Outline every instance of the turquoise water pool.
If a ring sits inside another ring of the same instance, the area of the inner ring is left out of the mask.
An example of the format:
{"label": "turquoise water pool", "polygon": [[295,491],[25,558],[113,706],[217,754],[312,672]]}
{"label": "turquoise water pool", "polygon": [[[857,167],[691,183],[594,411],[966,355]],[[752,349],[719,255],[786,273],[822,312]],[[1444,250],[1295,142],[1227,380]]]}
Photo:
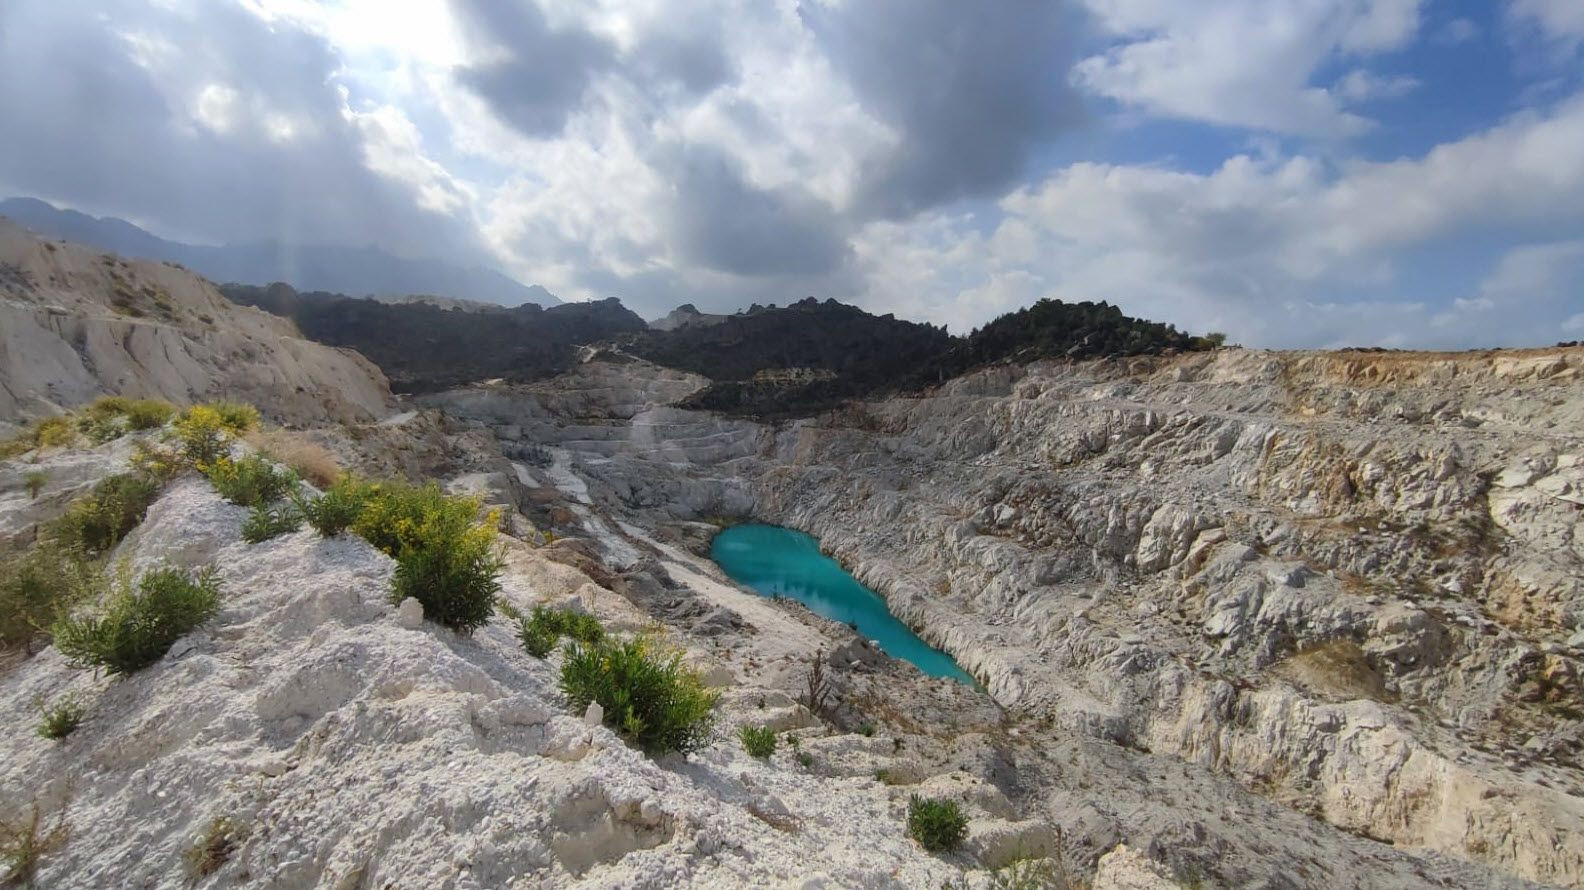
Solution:
{"label": "turquoise water pool", "polygon": [[797,600],[821,616],[853,625],[868,639],[873,640],[890,656],[908,661],[929,676],[950,677],[971,686],[973,679],[948,655],[928,645],[890,612],[882,598],[847,573],[837,562],[821,553],[816,539],[802,532],[765,524],[746,524],[728,528],[713,538],[711,557],[734,581],[764,596],[786,596]]}

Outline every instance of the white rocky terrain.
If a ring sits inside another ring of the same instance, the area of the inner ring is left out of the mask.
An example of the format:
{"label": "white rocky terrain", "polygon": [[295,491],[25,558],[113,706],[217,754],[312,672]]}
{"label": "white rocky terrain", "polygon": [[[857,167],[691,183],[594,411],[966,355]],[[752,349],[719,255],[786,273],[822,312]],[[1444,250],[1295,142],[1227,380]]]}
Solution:
{"label": "white rocky terrain", "polygon": [[390,412],[392,402],[384,375],[360,354],[303,340],[290,321],[226,301],[210,283],[177,266],[152,261],[128,260],[72,244],[44,239],[0,217],[0,423],[42,416],[109,394],[161,398],[183,403],[222,396],[251,402],[275,417],[300,423],[368,420]]}
{"label": "white rocky terrain", "polygon": [[[0,222],[4,322],[0,420],[13,423],[107,393],[249,400],[364,474],[431,478],[502,507],[503,599],[520,610],[541,602],[593,612],[613,633],[659,632],[723,694],[711,744],[687,757],[649,758],[564,703],[557,662],[526,655],[504,617],[464,638],[387,601],[393,561],[351,534],[324,540],[307,528],[255,545],[240,539],[244,516],[193,473],[172,480],[110,564],[218,568],[221,613],[146,669],[119,680],[72,668],[54,648],[0,661],[0,819],[13,826],[35,809],[70,831],[39,860],[39,887],[990,887],[996,866],[1035,856],[1091,888],[1578,886],[1584,879],[1583,545],[1574,532],[1584,493],[1584,349],[1448,355],[1223,351],[1170,358],[998,367],[970,374],[923,396],[874,400],[808,419],[769,425],[672,407],[706,381],[606,352],[561,378],[530,385],[483,384],[402,403],[358,355],[301,341],[288,323],[229,303],[176,267],[126,262],[30,237]],[[747,518],[809,530],[901,617],[979,678],[979,688],[921,675],[835,623],[733,586],[706,556],[717,528]],[[0,541],[23,540],[97,480],[121,470],[149,431],[95,446],[48,447],[0,462]],[[963,850],[932,856],[903,834],[911,794],[955,798],[972,820]],[[36,736],[37,703],[72,694],[87,706],[87,722],[61,742]],[[215,873],[198,878],[184,858],[220,819],[238,838]],[[766,761],[747,756],[735,733],[749,724],[796,736]],[[832,681],[834,706],[817,715],[798,701],[814,658]]]}
{"label": "white rocky terrain", "polygon": [[[1021,816],[1046,819],[1075,848],[1097,850],[1118,836],[1168,859],[1176,870],[1236,886],[1395,886],[1414,883],[1406,874],[1388,879],[1382,861],[1398,861],[1421,881],[1484,886],[1504,875],[1567,887],[1584,880],[1584,774],[1580,774],[1584,600],[1577,521],[1584,495],[1584,349],[1450,355],[1225,351],[1179,358],[1001,368],[966,376],[925,397],[873,401],[811,420],[768,426],[665,407],[703,382],[631,361],[596,362],[548,385],[473,387],[428,400],[491,429],[523,462],[517,473],[532,485],[560,488],[575,506],[540,516],[604,542],[604,557],[618,566],[708,539],[691,520],[750,517],[810,531],[912,625],[971,669],[1022,735],[990,742],[1005,784],[1023,793]],[[1063,759],[1104,750],[1108,767]],[[1482,877],[1453,868],[1453,860],[1489,867]]]}

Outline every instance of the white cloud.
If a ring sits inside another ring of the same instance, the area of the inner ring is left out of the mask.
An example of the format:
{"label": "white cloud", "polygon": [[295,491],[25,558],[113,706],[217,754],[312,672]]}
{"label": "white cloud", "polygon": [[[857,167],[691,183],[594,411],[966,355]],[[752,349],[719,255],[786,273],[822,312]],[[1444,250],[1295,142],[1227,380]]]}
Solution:
{"label": "white cloud", "polygon": [[1145,165],[1073,164],[1000,202],[1006,218],[985,238],[974,219],[937,217],[921,227],[872,228],[860,236],[869,290],[864,299],[879,309],[911,298],[931,320],[962,328],[1040,297],[1112,300],[1134,314],[1169,320],[1197,330],[1226,330],[1236,340],[1264,345],[1329,346],[1352,344],[1465,346],[1543,342],[1578,306],[1584,275],[1584,240],[1521,246],[1508,253],[1474,292],[1341,300],[1338,294],[1413,294],[1396,265],[1401,251],[1466,236],[1476,227],[1505,225],[1584,233],[1584,160],[1575,149],[1584,142],[1583,94],[1544,115],[1525,115],[1412,160],[1335,167],[1307,157],[1235,157],[1205,175]]}
{"label": "white cloud", "polygon": [[1517,19],[1538,25],[1549,37],[1566,42],[1575,43],[1584,39],[1584,3],[1579,0],[1510,0],[1510,12]]}
{"label": "white cloud", "polygon": [[1401,48],[1418,32],[1420,0],[1210,0],[1190,4],[1169,0],[1085,0],[1103,29],[1121,39],[1120,44],[1080,62],[1074,71],[1077,82],[1094,93],[1165,116],[1307,136],[1342,137],[1361,132],[1369,121],[1347,110],[1336,95],[1312,82],[1318,68],[1336,57],[1356,57]]}
{"label": "white cloud", "polygon": [[1416,78],[1404,75],[1388,76],[1378,75],[1361,68],[1351,71],[1337,82],[1335,91],[1350,102],[1363,102],[1382,99],[1401,98],[1421,86],[1421,82]]}

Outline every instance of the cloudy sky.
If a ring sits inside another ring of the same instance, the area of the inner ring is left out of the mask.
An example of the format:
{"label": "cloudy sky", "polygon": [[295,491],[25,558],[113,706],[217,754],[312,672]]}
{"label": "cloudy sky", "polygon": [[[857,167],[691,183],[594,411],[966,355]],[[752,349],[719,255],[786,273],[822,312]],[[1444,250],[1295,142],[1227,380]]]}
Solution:
{"label": "cloudy sky", "polygon": [[495,266],[570,300],[616,296],[648,317],[689,301],[708,311],[826,296],[963,330],[1041,297],[1108,300],[1133,313],[1263,346],[1514,346],[1584,338],[1584,0],[784,0],[5,0],[0,6],[0,190],[132,220],[166,237],[206,243],[263,239],[358,244]]}

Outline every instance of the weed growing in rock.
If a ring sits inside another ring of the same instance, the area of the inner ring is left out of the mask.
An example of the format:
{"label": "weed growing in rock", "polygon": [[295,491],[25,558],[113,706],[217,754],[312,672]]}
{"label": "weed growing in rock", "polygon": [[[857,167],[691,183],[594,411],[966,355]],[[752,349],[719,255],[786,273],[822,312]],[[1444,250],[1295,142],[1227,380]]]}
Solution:
{"label": "weed growing in rock", "polygon": [[475,504],[465,500],[460,509],[448,508],[424,514],[410,531],[402,532],[412,540],[399,552],[390,599],[395,604],[411,596],[423,604],[425,617],[467,635],[487,623],[493,611],[494,598],[500,589],[499,576],[503,563],[494,539],[493,519],[481,525],[474,522]]}
{"label": "weed growing in rock", "polygon": [[866,737],[873,737],[877,730],[876,725],[872,722],[865,721],[858,728],[858,733]]}
{"label": "weed growing in rock", "polygon": [[583,712],[590,702],[598,702],[604,710],[606,723],[645,752],[656,756],[670,752],[690,753],[706,745],[714,725],[713,709],[720,693],[705,688],[699,673],[683,665],[681,652],[662,652],[652,638],[642,636],[625,642],[609,639],[594,644],[570,643],[561,669],[560,686],[574,712]]}
{"label": "weed growing in rock", "polygon": [[24,486],[30,498],[36,500],[48,481],[48,475],[41,471],[33,471],[26,474],[24,478]]}
{"label": "weed growing in rock", "polygon": [[128,401],[122,411],[130,428],[135,431],[155,429],[166,424],[176,412],[175,406],[162,400],[146,399]]}
{"label": "weed growing in rock", "polygon": [[113,547],[145,517],[148,507],[159,493],[159,483],[142,473],[126,473],[107,477],[96,484],[90,494],[73,502],[62,516],[47,524],[43,529],[44,537],[66,548],[90,555],[106,552]]}
{"label": "weed growing in rock", "polygon": [[772,756],[777,746],[777,738],[775,732],[767,727],[757,727],[744,725],[739,730],[739,738],[746,752],[751,756],[757,758],[767,758]]}
{"label": "weed growing in rock", "polygon": [[227,400],[221,400],[207,403],[203,407],[213,411],[219,418],[223,428],[234,435],[240,435],[258,426],[260,419],[260,415],[257,409],[250,404]]}
{"label": "weed growing in rock", "polygon": [[4,870],[5,885],[31,886],[40,860],[64,845],[69,835],[69,828],[64,807],[55,815],[53,820],[47,822],[37,802],[31,803],[29,815],[20,817],[15,821],[0,822],[0,865]]}
{"label": "weed growing in rock", "polygon": [[80,411],[77,416],[77,427],[92,443],[99,444],[116,439],[133,431],[153,429],[164,425],[175,412],[175,407],[165,401],[146,399],[134,399],[110,395],[97,400]]}
{"label": "weed growing in rock", "polygon": [[0,648],[26,648],[36,639],[47,634],[47,629],[73,606],[89,597],[96,587],[97,574],[77,552],[45,542],[0,561]]}
{"label": "weed growing in rock", "polygon": [[831,692],[831,686],[825,675],[823,653],[817,652],[812,654],[802,702],[812,714],[823,716],[825,712]]}
{"label": "weed growing in rock", "polygon": [[302,514],[291,504],[274,507],[259,504],[254,506],[241,528],[241,534],[244,541],[251,544],[261,543],[281,535],[297,531],[301,526],[303,519]]}
{"label": "weed growing in rock", "polygon": [[215,409],[207,405],[198,405],[188,409],[179,416],[174,423],[174,428],[181,452],[188,462],[198,466],[211,464],[229,452],[231,438],[225,421]]}
{"label": "weed growing in rock", "polygon": [[164,483],[174,478],[187,468],[187,464],[182,454],[167,447],[153,444],[147,441],[140,440],[135,442],[129,462],[136,471],[157,482]]}
{"label": "weed growing in rock", "polygon": [[218,580],[212,567],[190,575],[177,569],[163,568],[146,573],[134,586],[128,574],[123,571],[114,590],[96,611],[63,617],[51,628],[58,650],[76,667],[104,669],[113,674],[130,674],[155,663],[179,639],[213,617],[219,610],[220,592]]}
{"label": "weed growing in rock", "polygon": [[798,763],[806,769],[812,768],[814,761],[813,755],[805,751],[800,751],[796,756]]}
{"label": "weed growing in rock", "polygon": [[23,431],[0,443],[0,459],[11,458],[38,448],[62,446],[70,444],[75,440],[77,433],[69,417],[65,416],[56,416],[37,421]]}
{"label": "weed growing in rock", "polygon": [[551,608],[540,605],[533,608],[531,617],[523,618],[519,613],[517,620],[519,625],[518,636],[526,651],[538,658],[547,657],[562,636],[587,644],[596,644],[605,638],[604,628],[594,616],[564,608]]}
{"label": "weed growing in rock", "polygon": [[923,798],[917,795],[912,795],[909,802],[907,818],[907,835],[918,842],[926,850],[932,852],[950,851],[959,846],[966,837],[968,820],[956,802],[951,800]]}
{"label": "weed growing in rock", "polygon": [[247,838],[249,832],[246,826],[227,817],[219,816],[210,821],[203,833],[185,853],[184,858],[194,878],[199,879],[209,876],[220,869]]}
{"label": "weed growing in rock", "polygon": [[480,505],[473,499],[445,496],[434,483],[423,487],[397,483],[375,483],[361,486],[362,505],[350,528],[398,561],[390,599],[395,604],[410,596],[422,603],[426,617],[466,635],[488,622],[493,610],[503,563],[493,534],[499,518],[492,512],[481,524],[475,521]]}
{"label": "weed growing in rock", "polygon": [[81,725],[86,715],[86,709],[74,695],[67,695],[46,706],[41,700],[39,704],[41,719],[36,731],[39,736],[52,740],[61,740],[68,736]]}
{"label": "weed growing in rock", "polygon": [[329,451],[303,433],[283,430],[256,430],[247,436],[247,441],[259,451],[274,460],[289,467],[305,480],[322,489],[332,486],[342,475],[341,469]]}
{"label": "weed growing in rock", "polygon": [[372,494],[368,484],[348,476],[338,480],[316,498],[311,498],[299,488],[292,493],[293,503],[311,527],[324,537],[333,537],[352,527],[359,517]]}
{"label": "weed growing in rock", "polygon": [[252,507],[266,505],[278,500],[297,487],[297,480],[291,472],[277,467],[274,463],[256,453],[238,459],[223,456],[199,467],[218,493],[227,500],[241,506]]}

